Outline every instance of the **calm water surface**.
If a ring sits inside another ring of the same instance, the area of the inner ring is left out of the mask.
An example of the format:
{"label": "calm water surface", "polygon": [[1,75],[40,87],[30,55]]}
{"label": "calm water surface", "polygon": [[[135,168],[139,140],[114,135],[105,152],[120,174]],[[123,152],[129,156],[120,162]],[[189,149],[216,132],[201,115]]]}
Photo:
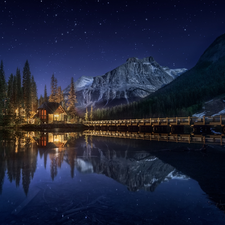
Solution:
{"label": "calm water surface", "polygon": [[207,146],[207,153],[199,151],[200,145],[155,142],[136,140],[127,140],[111,138],[91,137],[83,136],[78,133],[38,133],[30,132],[21,134],[12,134],[2,137],[0,151],[0,224],[200,224],[225,224],[224,212],[225,208],[225,172],[224,165],[225,155],[222,147]]}

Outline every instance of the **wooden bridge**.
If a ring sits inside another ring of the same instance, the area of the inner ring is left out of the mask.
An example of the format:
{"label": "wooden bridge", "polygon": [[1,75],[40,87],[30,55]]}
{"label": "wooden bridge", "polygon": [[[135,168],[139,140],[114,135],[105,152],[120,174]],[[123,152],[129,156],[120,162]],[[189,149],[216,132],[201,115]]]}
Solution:
{"label": "wooden bridge", "polygon": [[208,144],[225,145],[225,136],[224,134],[218,135],[207,135],[205,136],[201,135],[183,134],[179,134],[159,133],[152,133],[128,132],[108,131],[103,131],[87,130],[82,133],[85,135],[92,136],[111,137],[118,138],[133,139],[148,140],[153,141],[168,142],[187,143]]}
{"label": "wooden bridge", "polygon": [[115,130],[119,131],[123,130],[130,131],[136,130],[141,131],[145,131],[149,129],[152,129],[152,131],[158,131],[156,130],[162,131],[162,127],[164,130],[170,128],[170,132],[177,129],[182,128],[185,126],[193,127],[195,129],[203,128],[204,129],[208,129],[211,127],[219,126],[222,127],[222,128],[225,133],[225,116],[219,115],[221,116],[207,117],[203,116],[202,118],[194,117],[187,117],[155,118],[140,119],[110,120],[88,121],[84,121],[84,125],[91,129],[104,130]]}

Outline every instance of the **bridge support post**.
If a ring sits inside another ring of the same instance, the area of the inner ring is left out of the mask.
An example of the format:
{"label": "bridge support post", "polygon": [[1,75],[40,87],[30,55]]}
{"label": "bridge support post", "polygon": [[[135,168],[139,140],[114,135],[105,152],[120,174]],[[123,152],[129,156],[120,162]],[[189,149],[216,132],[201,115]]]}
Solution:
{"label": "bridge support post", "polygon": [[225,134],[225,127],[224,125],[222,129],[224,134]]}

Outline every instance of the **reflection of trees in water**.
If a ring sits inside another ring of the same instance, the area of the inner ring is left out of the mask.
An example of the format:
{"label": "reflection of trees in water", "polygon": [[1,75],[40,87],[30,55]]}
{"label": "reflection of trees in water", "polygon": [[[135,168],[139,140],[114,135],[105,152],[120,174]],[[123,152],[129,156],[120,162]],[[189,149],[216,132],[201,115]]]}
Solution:
{"label": "reflection of trees in water", "polygon": [[28,194],[30,182],[34,175],[36,169],[37,163],[37,147],[32,141],[29,133],[21,133],[18,134],[14,133],[10,133],[10,135],[4,137],[5,139],[1,142],[0,151],[0,192],[1,192],[4,180],[5,172],[7,170],[7,175],[10,182],[15,181],[16,186],[19,186],[22,177],[22,183],[24,190],[25,194]]}
{"label": "reflection of trees in water", "polygon": [[75,160],[76,156],[76,152],[74,148],[76,141],[79,136],[78,133],[69,133],[62,134],[64,142],[69,148],[65,151],[66,150],[60,147],[62,146],[59,142],[53,143],[47,143],[46,148],[37,148],[38,139],[42,137],[40,133],[29,132],[19,133],[12,132],[7,135],[4,134],[4,138],[0,142],[0,193],[2,193],[2,188],[4,181],[6,172],[9,182],[15,182],[16,186],[19,186],[21,180],[25,194],[27,194],[29,190],[29,186],[32,179],[36,170],[38,150],[41,158],[45,157],[44,158],[44,167],[46,168],[48,157],[50,160],[50,172],[52,180],[57,176],[58,168],[61,168],[62,164],[64,160],[64,156],[67,155],[67,159],[71,169],[71,177],[74,177]]}
{"label": "reflection of trees in water", "polygon": [[[40,158],[44,157],[44,167],[46,168],[48,157],[50,160],[50,172],[52,180],[56,177],[58,172],[58,168],[61,168],[64,158],[65,155],[67,155],[68,162],[71,168],[71,177],[75,176],[74,175],[75,159],[76,155],[74,151],[74,148],[70,150],[70,147],[74,147],[76,145],[76,141],[79,136],[79,133],[61,133],[63,132],[57,133],[52,133],[40,132],[38,138],[35,138],[40,147],[39,146],[39,150]],[[44,136],[45,138],[46,142],[44,146],[42,146],[42,142],[40,142]]]}
{"label": "reflection of trees in water", "polygon": [[70,165],[71,171],[71,176],[73,179],[74,175],[75,163],[76,154],[74,150],[75,149],[69,149],[68,151],[67,149],[68,159],[68,164]]}
{"label": "reflection of trees in water", "polygon": [[54,157],[52,157],[50,156],[51,163],[50,167],[50,171],[52,180],[54,180],[54,179],[57,174],[57,161],[58,159]]}
{"label": "reflection of trees in water", "polygon": [[53,152],[49,153],[49,158],[51,161],[50,168],[50,172],[52,180],[54,180],[54,179],[56,176],[58,172],[58,168],[61,168],[61,166],[63,162],[63,152]]}
{"label": "reflection of trees in water", "polygon": [[6,162],[4,161],[0,158],[0,195],[2,192],[2,188],[4,181],[5,174],[6,168]]}
{"label": "reflection of trees in water", "polygon": [[[129,190],[134,191],[143,188],[150,191],[154,191],[158,184],[160,184],[174,168],[169,165],[162,162],[150,154],[145,152],[137,153],[135,148],[136,144],[130,144],[128,139],[124,141],[120,139],[116,141],[111,139],[103,142],[98,138],[94,139],[94,143],[91,138],[80,138],[79,143],[81,147],[78,149],[75,148],[79,134],[75,133],[69,134],[62,133],[66,148],[59,148],[57,147],[59,143],[49,142],[47,139],[46,147],[41,147],[37,150],[36,143],[32,143],[35,139],[38,143],[38,138],[42,138],[40,134],[35,137],[36,134],[27,133],[14,137],[4,143],[4,150],[1,151],[0,180],[0,191],[4,182],[5,171],[7,171],[8,178],[12,183],[14,180],[18,187],[21,179],[25,194],[27,194],[29,190],[29,186],[35,172],[37,164],[37,155],[39,150],[40,157],[44,159],[44,166],[46,169],[47,160],[50,160],[50,174],[53,181],[57,175],[58,171],[64,160],[69,164],[71,171],[70,171],[72,179],[74,176],[75,165],[79,171],[88,173],[89,172],[93,172],[106,175],[127,186]],[[77,157],[77,150],[81,157],[79,161]],[[48,135],[46,132],[44,135]]]}

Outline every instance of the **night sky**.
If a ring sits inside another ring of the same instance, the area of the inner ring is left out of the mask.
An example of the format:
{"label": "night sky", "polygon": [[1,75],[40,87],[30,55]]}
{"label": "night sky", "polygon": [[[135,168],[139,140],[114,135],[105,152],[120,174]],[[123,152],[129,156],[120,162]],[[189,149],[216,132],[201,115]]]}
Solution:
{"label": "night sky", "polygon": [[189,69],[194,66],[205,49],[220,35],[225,32],[225,0],[208,1],[204,0],[189,1],[165,0],[150,1],[138,0],[73,0],[63,0],[59,1],[43,0],[22,1],[0,0],[0,60],[3,60],[7,80],[11,73],[15,74],[17,66],[22,72],[26,59],[30,64],[30,68],[38,87],[38,96],[44,93],[44,87],[46,83],[50,95],[50,79],[53,72],[63,90],[69,84],[72,76],[76,80],[81,76],[95,76],[102,75],[122,64],[130,57],[144,58],[152,55],[160,65],[176,68],[184,67]]}

